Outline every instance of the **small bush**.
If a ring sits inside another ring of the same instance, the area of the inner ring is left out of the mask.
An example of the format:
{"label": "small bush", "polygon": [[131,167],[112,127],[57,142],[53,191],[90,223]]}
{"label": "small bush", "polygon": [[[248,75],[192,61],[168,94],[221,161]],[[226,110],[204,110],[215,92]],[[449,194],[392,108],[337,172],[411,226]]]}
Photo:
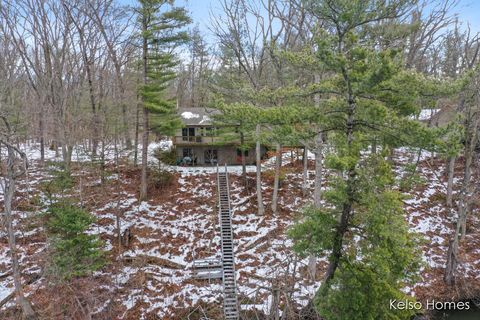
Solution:
{"label": "small bush", "polygon": [[51,258],[53,268],[56,274],[65,279],[68,279],[75,276],[82,276],[87,275],[101,268],[104,264],[103,252],[101,251],[102,243],[96,235],[87,234],[86,231],[95,220],[93,216],[85,210],[67,202],[63,202],[54,204],[48,208],[46,215],[47,220],[46,224],[47,234],[49,238],[50,248],[52,253]]}
{"label": "small bush", "polygon": [[163,150],[161,148],[157,148],[154,152],[154,155],[161,163],[169,165],[176,165],[176,160],[177,162],[175,149]]}
{"label": "small bush", "polygon": [[155,169],[150,172],[149,177],[149,185],[156,189],[162,189],[168,187],[172,185],[175,177],[173,173],[167,170],[163,169]]}
{"label": "small bush", "polygon": [[74,186],[74,181],[69,171],[65,170],[62,164],[54,163],[49,165],[49,173],[53,178],[49,181],[42,183],[41,188],[47,195],[50,198],[54,197],[57,194],[63,194]]}
{"label": "small bush", "polygon": [[[275,177],[275,171],[274,169],[270,169],[268,170],[267,170],[263,173],[266,179],[269,181],[273,182]],[[279,183],[281,186],[284,181],[285,181],[286,175],[288,171],[287,169],[282,167],[281,169],[280,167],[279,178]]]}
{"label": "small bush", "polygon": [[416,172],[416,166],[414,165],[407,165],[405,168],[405,173],[400,181],[399,185],[400,191],[405,191],[410,190],[420,185],[422,185],[426,182],[424,178],[420,176],[420,174]]}

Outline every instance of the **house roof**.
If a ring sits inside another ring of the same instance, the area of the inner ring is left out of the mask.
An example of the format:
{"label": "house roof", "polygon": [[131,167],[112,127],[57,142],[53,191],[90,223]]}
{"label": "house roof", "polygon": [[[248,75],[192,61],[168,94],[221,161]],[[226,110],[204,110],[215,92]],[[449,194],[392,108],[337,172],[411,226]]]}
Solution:
{"label": "house roof", "polygon": [[455,117],[458,113],[458,109],[457,111],[458,106],[454,105],[445,105],[434,114],[431,117],[429,121],[432,126],[436,126],[440,127],[445,126],[450,122],[455,119]]}
{"label": "house roof", "polygon": [[177,112],[181,118],[182,122],[186,125],[207,126],[212,125],[212,115],[220,114],[220,111],[210,108],[194,107],[189,108],[178,108]]}

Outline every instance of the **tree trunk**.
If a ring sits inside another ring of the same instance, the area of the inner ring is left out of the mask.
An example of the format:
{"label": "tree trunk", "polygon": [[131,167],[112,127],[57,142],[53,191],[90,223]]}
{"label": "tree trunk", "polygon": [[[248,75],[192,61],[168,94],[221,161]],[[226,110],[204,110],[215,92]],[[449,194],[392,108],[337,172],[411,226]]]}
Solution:
{"label": "tree trunk", "polygon": [[23,291],[23,287],[21,283],[21,274],[15,238],[15,233],[12,220],[11,209],[15,187],[15,149],[11,146],[7,145],[8,154],[7,167],[7,177],[5,180],[5,193],[4,197],[5,217],[5,223],[7,228],[9,249],[12,261],[12,270],[14,282],[15,297],[17,304],[21,309],[23,314],[24,319],[36,319],[36,316],[31,305],[24,295]]}
{"label": "tree trunk", "polygon": [[316,258],[314,255],[310,255],[308,259],[308,270],[312,280],[314,281],[316,276]]}
{"label": "tree trunk", "polygon": [[280,289],[276,286],[275,282],[273,285],[272,292],[272,303],[270,309],[270,316],[269,318],[273,320],[279,320],[280,318],[280,312],[279,314],[280,308]]}
{"label": "tree trunk", "polygon": [[148,117],[149,117],[148,109],[144,107],[143,112],[143,118],[144,116],[143,123],[142,146],[142,164],[141,177],[140,198],[141,202],[147,198],[147,180],[148,158],[148,147],[149,125]]}
{"label": "tree trunk", "polygon": [[279,188],[280,180],[280,173],[282,158],[282,153],[281,146],[278,142],[276,145],[276,155],[275,168],[274,183],[272,199],[272,211],[274,214],[277,213],[278,197]]}
{"label": "tree trunk", "polygon": [[260,124],[256,124],[256,139],[257,137],[256,146],[256,185],[257,199],[258,211],[258,215],[264,215],[264,207],[263,203],[262,190],[261,185],[262,187],[261,178],[261,154],[260,133]]}
{"label": "tree trunk", "polygon": [[[449,285],[452,285],[455,281],[455,275],[458,259],[459,241],[464,239],[466,234],[466,221],[470,203],[470,199],[472,192],[471,187],[471,168],[474,150],[477,142],[477,135],[479,116],[472,112],[470,105],[468,106],[465,116],[466,121],[465,126],[465,137],[464,156],[465,160],[464,173],[461,189],[459,193],[458,208],[458,218],[452,241],[450,239],[450,245],[447,254],[447,260],[444,278],[445,282]],[[465,105],[465,98],[462,93],[460,105]]]}
{"label": "tree trunk", "polygon": [[461,192],[460,192],[458,220],[460,224],[459,233],[461,236],[461,240],[464,240],[466,233],[466,222],[471,200],[471,196],[473,193],[471,182],[471,169],[474,151],[477,143],[478,122],[480,118],[477,114],[470,110],[467,115],[466,132],[465,150],[464,154],[465,162],[464,175]]}
{"label": "tree trunk", "polygon": [[[314,152],[315,156],[315,170],[314,193],[314,204],[315,208],[321,208],[321,186],[322,182],[323,160],[323,137],[320,131],[315,137],[315,148]],[[320,108],[320,95],[315,93],[314,99],[314,103],[316,108]],[[315,72],[314,79],[315,83],[320,83],[320,74]]]}
{"label": "tree trunk", "polygon": [[241,151],[241,155],[242,159],[241,158],[242,164],[242,178],[244,181],[245,188],[248,188],[248,184],[246,168],[246,162],[244,146],[244,133],[242,132],[240,132],[240,143],[242,147]]}
{"label": "tree trunk", "polygon": [[323,157],[323,140],[322,135],[320,132],[315,138],[315,172],[314,195],[314,204],[315,208],[321,208],[321,189],[322,185]]}
{"label": "tree trunk", "polygon": [[39,119],[39,133],[40,153],[40,160],[42,164],[45,160],[45,144],[44,135],[45,137],[44,130],[45,132],[44,123],[44,115],[42,111],[43,110],[40,110]]}
{"label": "tree trunk", "polygon": [[[139,136],[140,110],[140,103],[137,103],[136,114],[135,128],[134,147],[134,166],[137,166],[138,162],[138,144]],[[139,97],[136,98],[139,99]]]}
{"label": "tree trunk", "polygon": [[[331,253],[329,257],[329,263],[324,279],[324,284],[328,287],[330,280],[332,280],[340,262],[342,255],[343,243],[343,239],[348,227],[349,222],[352,209],[353,198],[349,198],[353,195],[351,191],[347,191],[349,199],[343,206],[342,212],[338,226],[337,226],[333,241],[333,248]],[[346,185],[351,187],[351,181]]]}
{"label": "tree trunk", "polygon": [[303,169],[302,192],[304,197],[307,195],[308,191],[308,149],[305,145],[303,155]]}
{"label": "tree trunk", "polygon": [[[148,153],[148,144],[149,122],[148,120],[149,114],[148,110],[144,102],[143,107],[143,123],[142,146],[142,161],[141,180],[140,193],[139,198],[141,202],[147,198],[147,185]],[[147,61],[148,57],[148,41],[146,33],[147,33],[147,17],[144,16],[142,21],[143,41],[142,51],[143,65],[143,84],[146,85],[148,81],[147,75],[148,73],[148,65]]]}
{"label": "tree trunk", "polygon": [[[127,111],[127,106],[123,101],[121,107],[122,112],[123,128],[124,140],[127,151],[128,149],[129,151],[132,147],[132,145],[129,134],[129,129]],[[122,93],[122,97],[124,97],[124,93]],[[125,90],[123,89],[122,89],[123,91]]]}
{"label": "tree trunk", "polygon": [[[89,90],[89,95],[92,113],[92,123],[91,121],[92,129],[92,157],[96,157],[97,153],[99,137],[99,122],[96,105],[95,96],[91,71],[91,65],[90,61],[86,56],[85,49],[83,48],[84,61],[85,65]],[[83,43],[83,36],[81,36],[82,41]]]}
{"label": "tree trunk", "polygon": [[453,182],[454,174],[455,160],[456,160],[454,156],[450,156],[448,160],[448,169],[447,167],[448,173],[447,192],[446,199],[446,203],[448,207],[452,207],[453,203]]}
{"label": "tree trunk", "polygon": [[73,151],[73,147],[65,144],[62,144],[62,148],[61,146],[62,152],[62,156],[64,163],[66,172],[70,172],[71,166],[72,155]]}
{"label": "tree trunk", "polygon": [[[346,184],[346,198],[342,206],[342,211],[335,233],[333,240],[333,246],[332,251],[329,257],[329,262],[322,286],[329,287],[331,279],[332,280],[339,265],[342,256],[344,236],[348,229],[350,220],[352,215],[352,210],[354,202],[356,173],[355,168],[355,163],[349,167],[347,172],[348,174]],[[348,88],[348,98],[347,96],[348,109],[345,133],[349,149],[351,148],[354,137],[354,133],[356,105],[355,98],[352,91],[348,74],[346,69],[342,68],[343,77]]]}
{"label": "tree trunk", "polygon": [[444,280],[446,284],[450,286],[454,284],[455,278],[455,273],[457,265],[458,245],[458,237],[457,235],[459,230],[459,225],[457,222],[457,227],[455,233],[454,239],[449,241],[449,245],[447,253],[447,259],[445,272],[444,276]]}

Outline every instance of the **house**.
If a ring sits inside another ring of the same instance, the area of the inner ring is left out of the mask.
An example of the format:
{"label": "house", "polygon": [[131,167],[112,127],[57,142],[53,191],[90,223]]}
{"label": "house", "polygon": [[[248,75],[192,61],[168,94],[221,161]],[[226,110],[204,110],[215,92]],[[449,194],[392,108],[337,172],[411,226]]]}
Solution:
{"label": "house", "polygon": [[440,99],[437,103],[437,109],[422,109],[418,119],[431,127],[443,127],[447,125],[452,121],[455,120],[458,114],[463,111],[460,107],[450,100],[448,99]]}
{"label": "house", "polygon": [[[207,108],[178,108],[179,115],[183,123],[183,127],[177,131],[172,140],[175,150],[178,164],[208,165],[225,164],[242,164],[242,153],[239,148],[240,142],[240,134],[237,139],[229,139],[228,141],[220,135],[221,128],[213,126],[212,116],[219,113],[218,110]],[[255,164],[255,149],[252,148],[245,151],[245,163],[250,164]],[[262,157],[266,149],[262,146]]]}

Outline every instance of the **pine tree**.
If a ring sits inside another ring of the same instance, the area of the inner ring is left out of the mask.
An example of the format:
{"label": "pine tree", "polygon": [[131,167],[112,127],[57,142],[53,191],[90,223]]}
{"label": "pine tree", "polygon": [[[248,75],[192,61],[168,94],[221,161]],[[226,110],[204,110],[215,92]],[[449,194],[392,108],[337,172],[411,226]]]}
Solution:
{"label": "pine tree", "polygon": [[46,214],[47,220],[47,229],[49,237],[52,254],[52,264],[55,275],[63,279],[70,279],[71,277],[87,275],[101,268],[104,264],[104,258],[101,250],[102,242],[98,239],[97,235],[88,234],[87,230],[95,220],[91,214],[84,210],[66,201],[61,201],[50,206]]}
{"label": "pine tree", "polygon": [[[325,319],[407,319],[412,315],[412,311],[389,310],[389,299],[409,299],[400,289],[415,278],[419,263],[415,237],[408,232],[402,209],[401,195],[397,189],[391,166],[386,159],[394,147],[403,146],[432,147],[433,133],[424,126],[411,118],[418,110],[419,97],[429,95],[436,89],[436,82],[403,69],[403,58],[397,50],[377,47],[368,37],[369,27],[372,23],[401,16],[408,11],[413,1],[327,1],[307,1],[310,11],[325,23],[325,28],[316,35],[316,53],[307,59],[316,62],[325,73],[313,91],[321,96],[321,105],[323,117],[319,117],[320,127],[329,132],[329,140],[332,152],[326,156],[325,167],[340,174],[328,181],[328,188],[324,195],[326,205],[319,209],[309,208],[305,210],[304,220],[291,229],[290,234],[295,241],[296,250],[301,254],[328,255],[329,263],[324,279],[314,301],[317,309]],[[380,153],[369,153],[372,144],[380,141]]]}
{"label": "pine tree", "polygon": [[[188,34],[182,29],[191,22],[184,8],[174,7],[174,0],[139,0],[140,6],[137,10],[137,17],[141,31],[142,53],[142,85],[139,93],[143,106],[142,164],[140,199],[145,200],[147,196],[147,180],[149,132],[151,128],[164,135],[171,135],[181,124],[175,109],[176,104],[172,98],[167,96],[166,91],[168,85],[175,77],[175,67],[178,63],[174,54],[174,49],[188,40]],[[150,114],[153,118],[150,124]]]}

